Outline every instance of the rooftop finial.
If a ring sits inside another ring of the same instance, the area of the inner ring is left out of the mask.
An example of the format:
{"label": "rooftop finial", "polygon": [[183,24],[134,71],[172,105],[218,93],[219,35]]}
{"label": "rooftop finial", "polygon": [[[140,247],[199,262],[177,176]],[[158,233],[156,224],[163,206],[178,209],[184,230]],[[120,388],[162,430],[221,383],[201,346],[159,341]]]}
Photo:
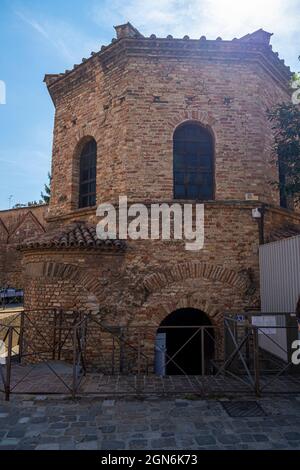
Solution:
{"label": "rooftop finial", "polygon": [[270,43],[270,39],[273,34],[266,31],[265,32],[262,28],[252,33],[250,33],[244,36],[239,39],[241,41],[250,42],[254,42],[268,44]]}
{"label": "rooftop finial", "polygon": [[145,37],[129,22],[125,24],[114,26],[114,28],[116,31],[117,35],[117,39],[128,38],[134,38]]}

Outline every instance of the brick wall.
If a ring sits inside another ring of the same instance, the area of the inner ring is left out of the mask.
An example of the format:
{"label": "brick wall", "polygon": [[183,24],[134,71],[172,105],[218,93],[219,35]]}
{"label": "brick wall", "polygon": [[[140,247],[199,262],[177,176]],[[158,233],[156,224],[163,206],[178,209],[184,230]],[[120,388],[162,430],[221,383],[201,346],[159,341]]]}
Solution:
{"label": "brick wall", "polygon": [[287,85],[289,74],[288,70],[271,50],[269,44],[240,41],[216,41],[130,39],[123,38],[67,73],[46,79],[56,109],[52,167],[52,199],[50,205],[50,219],[67,215],[78,207],[78,158],[82,144],[88,136],[94,137],[98,144],[97,165],[97,203],[116,199],[119,194],[126,194],[136,200],[169,200],[173,198],[172,140],[175,127],[186,120],[194,120],[211,129],[215,142],[215,166],[216,200],[244,200],[246,192],[252,192],[265,202],[278,204],[278,193],[267,183],[277,179],[277,168],[271,161],[272,130],[266,116],[266,109],[276,103],[289,100]]}
{"label": "brick wall", "polygon": [[[223,313],[227,310],[238,312],[249,306],[255,306],[259,303],[258,270],[258,226],[251,214],[253,204],[213,204],[205,205],[206,232],[204,249],[197,252],[187,252],[182,241],[151,241],[144,240],[128,241],[125,253],[108,254],[95,250],[62,249],[26,250],[23,253],[25,273],[25,308],[29,310],[60,308],[66,310],[93,311],[99,321],[118,327],[122,326],[148,325],[150,329],[147,334],[144,349],[149,357],[153,357],[155,332],[164,318],[174,310],[187,307],[198,308],[206,313],[215,327],[218,340],[218,351],[221,355],[222,345]],[[112,347],[112,336],[103,332],[95,325],[90,327],[88,356],[93,364],[107,368],[111,365]],[[47,320],[41,312],[41,326]],[[134,345],[134,336],[130,337]]]}
{"label": "brick wall", "polygon": [[[259,277],[258,260],[259,224],[252,216],[252,209],[266,202],[265,235],[269,237],[273,229],[287,225],[299,226],[299,214],[278,208],[278,193],[268,183],[277,178],[277,168],[271,161],[272,131],[266,116],[266,108],[289,99],[287,87],[289,71],[272,51],[264,33],[234,41],[183,40],[143,38],[135,33],[129,38],[123,30],[120,38],[72,70],[56,76],[48,75],[45,80],[55,105],[55,117],[52,168],[52,193],[47,222],[48,231],[75,220],[97,223],[95,208],[78,209],[78,157],[83,144],[90,135],[97,141],[97,202],[115,202],[120,194],[127,194],[132,202],[173,202],[173,170],[172,141],[174,129],[185,120],[195,121],[209,128],[214,137],[216,200],[205,203],[205,248],[197,252],[186,251],[182,241],[140,240],[127,242],[125,253],[108,254],[96,249],[23,249],[25,305],[28,310],[61,308],[68,310],[94,311],[95,318],[114,326],[151,325],[152,332],[145,342],[145,349],[153,360],[155,332],[164,318],[176,309],[190,307],[205,311],[216,330],[218,356],[222,350],[223,317],[224,311],[238,312],[247,307],[259,306]],[[89,331],[89,361],[99,367],[111,365],[112,337],[100,331],[96,324]],[[46,332],[52,318],[37,313],[37,321]],[[260,201],[245,202],[245,193],[254,193]]]}
{"label": "brick wall", "polygon": [[27,238],[37,236],[45,232],[45,217],[48,206],[41,206],[28,207],[3,211],[0,211],[0,287],[9,285],[10,287],[21,288],[24,286],[23,281],[21,261],[21,254],[17,249],[18,244]]}

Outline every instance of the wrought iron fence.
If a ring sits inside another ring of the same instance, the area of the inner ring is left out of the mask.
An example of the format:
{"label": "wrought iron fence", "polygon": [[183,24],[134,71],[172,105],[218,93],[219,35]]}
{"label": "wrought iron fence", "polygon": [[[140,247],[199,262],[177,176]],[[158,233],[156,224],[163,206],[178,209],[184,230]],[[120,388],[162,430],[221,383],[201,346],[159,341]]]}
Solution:
{"label": "wrought iron fence", "polygon": [[[179,345],[160,352],[163,356],[165,372],[155,370],[155,356],[157,352],[155,345],[157,326],[151,325],[132,325],[126,326],[106,325],[95,315],[78,312],[64,312],[60,310],[40,310],[23,311],[6,322],[0,321],[0,334],[4,345],[3,362],[0,366],[2,389],[8,400],[11,393],[70,393],[73,397],[77,394],[135,394],[157,392],[171,393],[190,392],[198,393],[204,389],[197,378],[213,372],[213,355],[209,359],[205,356],[208,343],[213,350],[215,340],[212,326],[163,326],[163,332],[168,338],[180,330],[184,339]],[[199,357],[195,370],[189,369],[189,360],[183,365],[182,354],[197,339]]]}
{"label": "wrought iron fence", "polygon": [[[84,360],[84,353],[86,328],[88,317],[79,312],[68,313],[57,310],[37,309],[29,312],[25,311],[0,319],[0,339],[2,347],[0,353],[0,391],[4,392],[7,401],[12,393],[69,393],[74,397],[86,372]],[[44,326],[42,319],[45,319]]]}
{"label": "wrought iron fence", "polygon": [[199,325],[163,326],[158,328],[154,325],[109,325],[100,320],[100,315],[75,311],[49,310],[40,309],[22,312],[4,319],[0,319],[0,339],[2,346],[0,350],[0,389],[8,400],[11,393],[56,394],[69,394],[73,397],[80,395],[105,395],[190,394],[217,396],[237,394],[292,393],[300,393],[300,366],[293,363],[291,344],[297,336],[297,326],[294,318],[289,315],[248,312],[241,315],[225,314],[224,319],[224,330],[217,329],[211,325]]}
{"label": "wrought iron fence", "polygon": [[297,352],[295,348],[299,347],[298,336],[298,328],[294,313],[253,312],[246,312],[240,315],[234,314],[226,314],[224,318],[225,349],[224,362],[217,372],[217,376],[224,374],[234,378],[244,384],[258,396],[266,392],[271,393],[300,393],[300,365],[294,360]]}

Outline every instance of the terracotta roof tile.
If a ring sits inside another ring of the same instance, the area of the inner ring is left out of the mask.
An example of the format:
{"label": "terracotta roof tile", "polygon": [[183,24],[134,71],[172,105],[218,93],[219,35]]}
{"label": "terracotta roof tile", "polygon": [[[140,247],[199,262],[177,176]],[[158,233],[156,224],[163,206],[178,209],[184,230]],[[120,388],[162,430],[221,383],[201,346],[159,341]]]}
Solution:
{"label": "terracotta roof tile", "polygon": [[269,237],[268,238],[268,242],[272,242],[295,236],[300,235],[300,229],[299,229],[292,227],[287,227],[279,229],[278,229],[271,232]]}
{"label": "terracotta roof tile", "polygon": [[102,240],[97,237],[96,228],[94,225],[83,223],[75,223],[55,231],[47,232],[43,236],[28,239],[18,246],[20,250],[26,249],[47,248],[54,248],[58,249],[79,247],[91,249],[106,249],[123,250],[125,247],[125,242],[122,240]]}

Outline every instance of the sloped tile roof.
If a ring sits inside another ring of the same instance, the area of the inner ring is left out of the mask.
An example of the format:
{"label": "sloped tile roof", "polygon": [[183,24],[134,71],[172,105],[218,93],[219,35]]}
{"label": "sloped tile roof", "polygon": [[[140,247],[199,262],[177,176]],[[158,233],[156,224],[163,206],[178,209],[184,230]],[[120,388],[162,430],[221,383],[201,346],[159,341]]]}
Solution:
{"label": "sloped tile roof", "polygon": [[96,228],[94,225],[83,223],[75,223],[55,231],[47,232],[43,236],[28,239],[18,246],[20,250],[42,248],[53,248],[58,249],[75,248],[98,249],[104,249],[125,250],[125,242],[119,239],[113,240],[102,240],[97,237]]}
{"label": "sloped tile roof", "polygon": [[295,236],[300,235],[300,229],[299,229],[292,227],[287,227],[279,229],[278,229],[271,232],[269,237],[268,240],[270,242],[276,241]]}

